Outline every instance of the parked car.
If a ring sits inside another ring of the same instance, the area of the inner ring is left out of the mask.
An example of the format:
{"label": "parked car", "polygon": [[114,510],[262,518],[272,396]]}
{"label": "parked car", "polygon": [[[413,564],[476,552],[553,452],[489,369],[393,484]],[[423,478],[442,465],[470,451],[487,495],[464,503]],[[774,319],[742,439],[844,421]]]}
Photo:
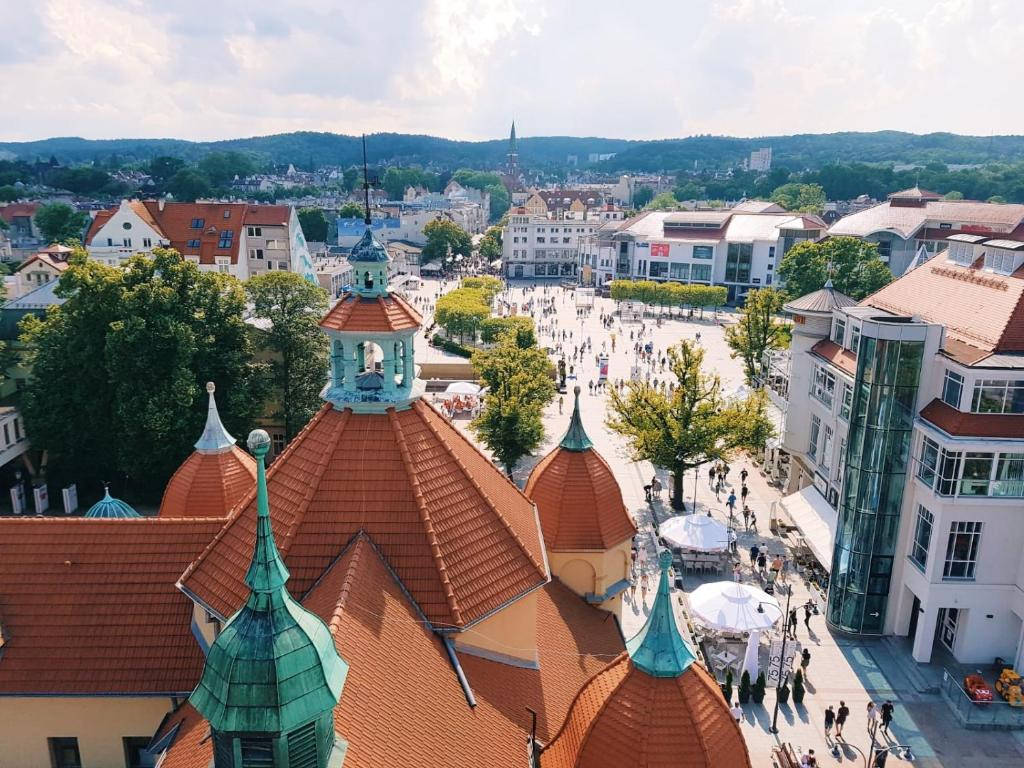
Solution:
{"label": "parked car", "polygon": [[985,703],[993,701],[993,694],[992,690],[982,676],[977,674],[965,675],[963,686],[965,691],[970,699],[976,703]]}

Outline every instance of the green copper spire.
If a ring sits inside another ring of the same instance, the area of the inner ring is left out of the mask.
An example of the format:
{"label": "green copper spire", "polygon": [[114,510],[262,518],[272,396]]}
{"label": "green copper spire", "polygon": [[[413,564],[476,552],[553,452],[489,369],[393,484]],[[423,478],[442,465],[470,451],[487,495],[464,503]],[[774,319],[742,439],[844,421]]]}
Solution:
{"label": "green copper spire", "polygon": [[140,517],[139,513],[126,503],[119,499],[112,497],[109,492],[109,487],[104,485],[105,493],[103,498],[95,504],[86,512],[85,517],[92,518],[136,518]]}
{"label": "green copper spire", "polygon": [[348,668],[336,649],[332,635],[324,622],[293,599],[285,585],[289,575],[274,542],[266,487],[265,458],[271,441],[266,432],[258,429],[249,435],[248,445],[257,462],[257,528],[253,559],[245,580],[251,590],[248,600],[227,622],[210,649],[201,680],[189,700],[207,720],[217,739],[232,738],[231,734],[260,734],[277,739],[317,721],[317,733],[326,728],[324,745],[333,741],[333,728],[328,726],[332,711],[340,698]]}
{"label": "green copper spire", "polygon": [[581,388],[577,385],[574,389],[575,400],[574,409],[571,418],[569,427],[560,444],[566,450],[579,452],[592,448],[593,444],[584,429],[581,418],[580,409],[580,398]]}
{"label": "green copper spire", "polygon": [[634,665],[653,677],[677,677],[693,663],[695,657],[680,635],[672,608],[669,588],[668,573],[672,560],[671,552],[663,549],[659,554],[661,573],[658,591],[650,615],[639,633],[625,644]]}

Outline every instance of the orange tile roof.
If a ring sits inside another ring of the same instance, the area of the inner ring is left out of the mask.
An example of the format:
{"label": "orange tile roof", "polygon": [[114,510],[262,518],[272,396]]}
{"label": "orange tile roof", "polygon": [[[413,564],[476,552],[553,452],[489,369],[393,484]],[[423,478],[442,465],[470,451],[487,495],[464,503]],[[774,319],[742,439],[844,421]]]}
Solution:
{"label": "orange tile roof", "polygon": [[11,203],[6,205],[0,206],[0,218],[9,224],[13,223],[14,218],[19,217],[34,217],[42,203],[34,202],[29,203]]}
{"label": "orange tile roof", "polygon": [[822,359],[831,363],[844,372],[852,376],[856,376],[857,358],[852,352],[841,347],[830,340],[825,339],[818,342],[811,348],[811,352]]}
{"label": "orange tile roof", "polygon": [[[268,470],[270,506],[278,545],[292,575],[288,586],[296,596],[308,590],[357,531],[364,530],[371,535],[420,608],[437,626],[464,626],[544,583],[548,578],[533,505],[494,465],[444,418],[423,401],[416,401],[410,409],[382,414],[357,414],[325,405]],[[250,558],[254,539],[254,495],[240,505],[213,542],[181,578],[183,588],[222,616],[230,616],[248,595],[243,579]]]}
{"label": "orange tile roof", "polygon": [[703,667],[693,664],[677,677],[654,677],[635,667],[627,654],[623,654],[588,681],[579,693],[562,728],[541,753],[540,768],[708,768],[712,766],[749,767],[751,759],[739,728],[732,718],[718,686]]}
{"label": "orange tile roof", "polygon": [[[328,622],[338,649],[350,668],[335,716],[336,731],[348,741],[345,768],[403,768],[525,765],[525,742],[530,726],[524,705],[538,710],[540,732],[547,735],[562,721],[578,688],[623,649],[617,627],[610,615],[589,606],[563,586],[553,581],[538,591],[538,639],[541,669],[522,669],[464,654],[458,654],[477,705],[470,708],[439,636],[433,632],[370,538],[358,534],[305,597],[302,604]],[[164,732],[181,723],[161,768],[206,768],[213,753],[206,722],[190,707],[183,707],[160,729]]]}
{"label": "orange tile roof", "polygon": [[364,298],[351,294],[346,294],[331,308],[319,325],[327,330],[358,332],[391,332],[419,328],[422,322],[422,316],[401,297],[394,293],[390,297]]}
{"label": "orange tile roof", "polygon": [[114,214],[116,210],[102,210],[96,212],[91,221],[84,240],[85,244],[90,245],[94,237],[102,227]]}
{"label": "orange tile roof", "polygon": [[945,262],[937,263],[938,257],[905,274],[862,301],[861,305],[875,307],[899,314],[921,316],[925,321],[944,325],[949,333],[967,343],[985,350],[1004,351],[1024,351],[1024,277],[994,274]]}
{"label": "orange tile roof", "polygon": [[288,226],[291,213],[291,207],[287,205],[249,205],[243,218],[246,225],[269,226]]}
{"label": "orange tile roof", "polygon": [[207,453],[193,452],[177,470],[166,486],[159,510],[159,517],[226,517],[233,507],[255,488],[256,464],[253,457],[236,445],[221,453]]}
{"label": "orange tile roof", "polygon": [[61,694],[183,694],[191,691],[200,676],[204,657],[190,630],[192,604],[173,586],[177,573],[200,552],[224,522],[211,520],[46,518],[0,518],[0,616],[5,642],[0,660],[0,694],[56,695]]}
{"label": "orange tile roof", "polygon": [[923,408],[920,414],[922,418],[950,435],[966,437],[1021,439],[1024,435],[1024,414],[968,413],[954,408],[940,399],[936,398]]}
{"label": "orange tile roof", "polygon": [[526,484],[524,493],[536,503],[546,546],[551,551],[606,550],[632,537],[637,532],[623,502],[620,489],[608,464],[596,450],[573,451],[559,445],[535,466]]}

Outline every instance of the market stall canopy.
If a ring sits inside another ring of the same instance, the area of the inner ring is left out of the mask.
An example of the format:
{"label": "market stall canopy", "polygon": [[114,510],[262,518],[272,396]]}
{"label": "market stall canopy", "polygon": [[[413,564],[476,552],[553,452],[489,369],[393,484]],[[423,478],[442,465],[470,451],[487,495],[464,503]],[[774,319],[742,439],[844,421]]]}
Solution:
{"label": "market stall canopy", "polygon": [[457,381],[448,385],[445,392],[449,394],[477,395],[481,393],[481,387],[473,382],[463,381]]}
{"label": "market stall canopy", "polygon": [[756,587],[731,581],[721,581],[702,585],[689,596],[690,611],[696,620],[708,628],[729,632],[747,632],[771,628],[782,616],[782,611],[776,599]]}
{"label": "market stall canopy", "polygon": [[668,545],[672,547],[707,552],[718,552],[726,550],[730,542],[735,540],[735,532],[731,531],[725,524],[716,519],[704,515],[692,514],[670,518],[659,526],[659,532]]}
{"label": "market stall canopy", "polygon": [[809,486],[780,500],[780,505],[800,532],[809,548],[826,572],[830,571],[838,516],[837,512],[814,486]]}

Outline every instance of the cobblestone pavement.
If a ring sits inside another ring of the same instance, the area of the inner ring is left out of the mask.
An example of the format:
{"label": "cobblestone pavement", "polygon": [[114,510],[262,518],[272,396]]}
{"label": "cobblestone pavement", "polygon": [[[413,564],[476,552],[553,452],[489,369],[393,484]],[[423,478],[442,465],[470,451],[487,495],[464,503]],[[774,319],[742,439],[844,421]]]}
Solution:
{"label": "cobblestone pavement", "polygon": [[[878,734],[878,744],[909,744],[917,766],[980,766],[1004,768],[1024,766],[1024,739],[1011,733],[962,729],[938,694],[920,694],[904,669],[911,663],[909,653],[897,640],[858,640],[830,633],[822,615],[813,616],[807,630],[801,610],[796,640],[811,651],[806,698],[800,707],[789,703],[779,708],[777,735],[770,730],[775,702],[774,691],[769,691],[762,705],[747,703],[742,726],[755,768],[772,766],[772,748],[785,741],[798,751],[814,749],[819,765],[858,768],[866,763],[858,750],[867,751],[873,741],[867,729],[866,704],[891,699],[896,705],[891,735]],[[553,325],[552,332],[573,331],[568,351],[589,335],[593,350],[575,365],[577,381],[582,382],[581,408],[584,425],[596,448],[609,461],[621,488],[624,501],[639,526],[637,544],[649,575],[650,590],[644,600],[638,587],[635,600],[624,599],[619,619],[625,638],[634,635],[648,615],[656,584],[656,536],[652,519],[662,521],[675,513],[668,507],[669,474],[630,457],[623,440],[605,427],[606,396],[589,393],[587,383],[597,380],[597,355],[603,341],[610,356],[610,379],[629,379],[639,323],[616,323],[610,332],[601,327],[599,315],[614,312],[614,301],[598,298],[589,317],[578,321],[572,292],[551,286],[547,295],[556,297],[556,318],[534,318],[542,326]],[[660,327],[648,319],[642,342],[651,341],[659,354],[682,338],[697,339],[705,350],[705,370],[719,374],[725,394],[736,392],[742,385],[741,365],[730,357],[721,323],[732,316],[721,314],[702,320],[665,320]],[[729,479],[738,492],[740,470],[748,468],[749,504],[758,518],[759,533],[739,531],[737,548],[743,581],[759,584],[749,564],[749,548],[754,542],[782,552],[786,545],[767,531],[770,506],[782,496],[750,461],[742,457],[732,461]],[[562,438],[572,409],[571,381],[559,413],[558,399],[545,410],[546,441],[535,456],[524,459],[514,475],[521,488],[534,465]],[[697,512],[727,521],[726,492],[717,501],[704,473],[688,476],[684,485],[688,511],[695,494]],[[824,734],[823,715],[829,703],[837,708],[842,699],[852,711],[835,757]],[[812,595],[801,578],[790,578],[792,606],[800,606]],[[666,490],[654,504],[646,503],[642,487],[656,474]],[[516,284],[506,297],[517,302],[544,295],[539,288],[528,295]],[[707,579],[686,574],[682,592],[687,593]],[[681,628],[686,626],[685,606],[674,600]],[[434,295],[438,286],[427,280],[418,295]],[[540,344],[551,347],[555,342],[550,333],[541,332]],[[905,762],[891,754],[887,766],[901,765]],[[785,608],[786,593],[780,589],[776,595]],[[455,423],[469,435],[466,419]],[[611,352],[611,332],[616,334],[616,350]],[[430,349],[431,359],[440,359],[441,352]]]}

